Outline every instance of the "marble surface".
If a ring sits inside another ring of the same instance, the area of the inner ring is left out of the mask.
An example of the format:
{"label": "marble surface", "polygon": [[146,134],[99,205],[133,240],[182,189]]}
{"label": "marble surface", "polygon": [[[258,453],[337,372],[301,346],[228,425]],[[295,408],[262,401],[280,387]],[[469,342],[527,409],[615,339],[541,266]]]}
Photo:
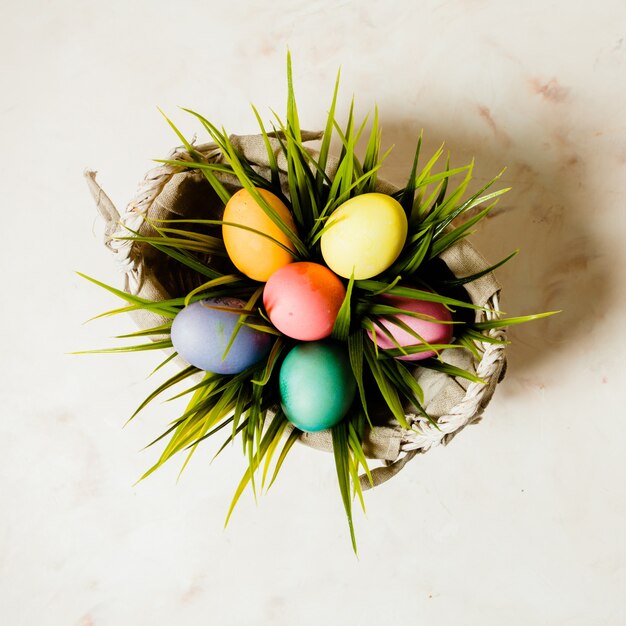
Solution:
{"label": "marble surface", "polygon": [[[2,348],[0,352],[0,622],[9,626],[43,626],[359,624],[614,626],[626,623],[626,417],[621,359],[624,348],[626,181],[626,5],[621,0],[520,2],[487,0],[398,2],[309,0],[257,2],[37,2],[5,3],[0,21],[2,229]],[[246,496],[225,531],[224,516],[244,462],[235,448],[209,466],[207,453],[199,453],[178,483],[176,462],[139,485],[133,485],[159,451],[142,449],[172,417],[173,405],[158,405],[123,430],[126,418],[152,387],[153,355],[71,356],[67,352],[113,344],[109,337],[133,330],[132,322],[121,318],[82,323],[118,302],[76,276],[75,269],[119,285],[122,277],[101,242],[102,230],[81,174],[85,167],[99,169],[99,179],[120,208],[129,200],[141,175],[178,142],[155,108],[160,105],[190,134],[198,128],[175,107],[195,108],[234,133],[254,131],[251,101],[270,119],[269,107],[284,111],[286,47],[291,48],[303,127],[319,128],[327,110],[337,68],[342,67],[341,116],[355,93],[359,115],[379,104],[385,146],[396,144],[383,173],[400,183],[421,127],[429,152],[445,141],[457,165],[474,156],[479,183],[508,166],[502,181],[513,188],[473,240],[493,262],[518,247],[522,253],[498,274],[504,289],[503,308],[512,315],[563,308],[559,317],[512,330],[508,373],[480,425],[464,431],[453,443],[414,460],[392,481],[367,495],[367,518],[356,512],[359,560],[352,554],[336,488],[332,458],[302,447],[288,461],[280,481],[257,505]]]}

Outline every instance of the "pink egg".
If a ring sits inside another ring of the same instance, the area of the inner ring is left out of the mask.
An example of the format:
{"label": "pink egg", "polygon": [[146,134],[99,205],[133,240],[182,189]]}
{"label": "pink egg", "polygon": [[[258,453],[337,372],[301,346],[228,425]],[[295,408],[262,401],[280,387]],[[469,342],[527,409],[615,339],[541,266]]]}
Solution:
{"label": "pink egg", "polygon": [[333,272],[323,265],[309,262],[296,262],[282,267],[271,275],[264,288],[263,301],[268,316],[276,328],[289,337],[303,341],[314,341],[330,336],[338,313],[346,293],[343,283]]}
{"label": "pink egg", "polygon": [[[439,323],[411,316],[407,314],[400,314],[395,317],[405,324],[422,338],[427,344],[446,344],[451,341],[453,333],[453,326],[448,323]],[[449,310],[443,304],[394,296],[381,296],[381,303],[429,316],[439,321],[450,322],[452,318]],[[378,318],[378,321],[389,331],[400,346],[405,347],[419,345],[423,343],[405,329],[399,326],[391,319]],[[376,331],[376,344],[383,349],[397,349],[397,345],[377,326]],[[425,359],[436,355],[435,351],[431,350],[397,357],[399,360],[414,361]],[[373,333],[368,331],[369,338],[373,340]]]}

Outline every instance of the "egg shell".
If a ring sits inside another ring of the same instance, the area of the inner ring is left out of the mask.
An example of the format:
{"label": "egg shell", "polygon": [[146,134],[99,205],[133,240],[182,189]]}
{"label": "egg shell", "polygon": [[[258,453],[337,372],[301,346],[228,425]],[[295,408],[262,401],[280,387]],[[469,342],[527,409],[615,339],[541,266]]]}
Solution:
{"label": "egg shell", "polygon": [[322,255],[327,265],[336,273],[345,278],[350,278],[353,272],[356,280],[372,278],[390,267],[401,253],[407,237],[408,227],[406,215],[400,203],[390,196],[379,193],[368,193],[353,197],[338,207],[331,215],[327,223],[328,228],[320,239]]}
{"label": "egg shell", "polygon": [[346,291],[342,282],[332,271],[320,264],[309,262],[296,262],[279,269],[270,277],[265,286],[263,296],[265,309],[272,323],[276,328],[289,337],[303,341],[313,341],[328,337],[331,333],[338,313],[345,297]]}
{"label": "egg shell", "polygon": [[[410,316],[406,314],[400,314],[395,317],[414,331],[429,344],[446,344],[451,341],[453,334],[453,326]],[[380,299],[381,303],[429,316],[441,321],[448,322],[453,321],[450,312],[443,304],[394,296],[382,296]],[[390,331],[397,343],[402,347],[413,346],[423,344],[418,339],[389,319],[378,318],[381,324]],[[383,349],[396,349],[397,347],[390,338],[386,336],[381,329],[376,328],[376,344]],[[422,360],[434,356],[437,352],[430,350],[428,351],[397,357],[399,360],[410,361]],[[369,338],[373,340],[373,333],[368,331]]]}
{"label": "egg shell", "polygon": [[299,344],[290,351],[283,361],[279,375],[279,385],[282,407],[287,419],[300,429],[307,432],[315,432],[329,428],[341,421],[348,411],[355,396],[356,384],[345,347],[332,341],[322,341]]}
{"label": "egg shell", "polygon": [[224,354],[240,316],[234,312],[210,307],[244,308],[245,304],[243,300],[232,298],[214,298],[195,302],[182,309],[176,316],[172,324],[171,337],[175,349],[186,362],[205,371],[221,374],[237,374],[267,356],[270,350],[272,341],[271,335],[245,326],[241,327],[225,358]]}
{"label": "egg shell", "polygon": [[[234,226],[223,224],[222,235],[228,256],[239,271],[254,280],[264,282],[278,269],[294,261],[294,256],[271,240],[257,233]],[[232,196],[225,206],[223,221],[248,227],[271,237],[295,253],[295,247],[288,237],[272,220],[246,189],[241,189]],[[296,234],[296,226],[289,208],[274,194],[258,187],[258,192],[275,211],[292,231]]]}

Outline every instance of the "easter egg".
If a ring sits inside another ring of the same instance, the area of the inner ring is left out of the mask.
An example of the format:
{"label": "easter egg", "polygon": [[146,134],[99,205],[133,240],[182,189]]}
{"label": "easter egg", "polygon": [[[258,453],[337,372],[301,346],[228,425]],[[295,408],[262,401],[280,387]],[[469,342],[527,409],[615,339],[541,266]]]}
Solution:
{"label": "easter egg", "polygon": [[353,197],[338,207],[328,219],[327,228],[320,239],[322,255],[327,265],[337,274],[345,278],[350,278],[353,273],[356,280],[370,278],[379,274],[390,267],[399,255],[406,241],[408,227],[406,215],[400,203],[390,196],[379,193],[368,193]]}
{"label": "easter egg", "polygon": [[307,432],[315,432],[329,428],[341,421],[348,411],[355,396],[356,384],[351,368],[348,355],[344,347],[337,343],[328,341],[297,344],[287,355],[282,364],[279,375],[279,385],[282,407],[287,419],[300,429]]}
{"label": "easter egg", "polygon": [[276,328],[289,337],[303,341],[313,341],[327,337],[331,334],[336,318],[344,299],[346,292],[343,282],[331,271],[323,265],[310,262],[296,262],[277,270],[269,279],[264,287],[263,298],[265,309],[272,323]]}
{"label": "easter egg", "polygon": [[180,311],[172,322],[171,337],[174,348],[187,363],[206,371],[221,374],[236,374],[266,357],[270,350],[272,341],[271,335],[242,325],[224,358],[225,353],[236,325],[240,317],[238,314],[222,308],[243,308],[246,302],[233,298],[216,298],[194,302]]}
{"label": "easter egg", "polygon": [[[226,204],[223,217],[224,222],[244,226],[258,232],[226,224],[222,225],[222,237],[229,257],[238,270],[253,280],[264,282],[278,269],[292,262],[295,258],[291,253],[278,245],[272,239],[276,240],[291,251],[295,253],[295,247],[286,234],[272,220],[246,189],[241,189],[234,194]],[[296,227],[290,210],[276,195],[258,187],[258,192],[280,217],[295,234]]]}
{"label": "easter egg", "polygon": [[[414,317],[407,314],[400,314],[395,317],[405,324],[427,343],[432,344],[446,344],[451,341],[453,333],[453,326],[448,323],[437,323],[453,321],[450,312],[443,304],[394,296],[381,296],[381,303],[387,304],[432,318],[432,320]],[[393,319],[378,318],[379,322],[389,331],[397,343],[404,348],[410,346],[420,345],[424,343],[403,328],[396,324]],[[378,346],[383,349],[393,349],[398,347],[380,328],[376,328],[375,339]],[[414,361],[425,359],[436,355],[435,351],[430,350],[398,357],[399,360]],[[368,331],[370,339],[374,339],[372,331]]]}

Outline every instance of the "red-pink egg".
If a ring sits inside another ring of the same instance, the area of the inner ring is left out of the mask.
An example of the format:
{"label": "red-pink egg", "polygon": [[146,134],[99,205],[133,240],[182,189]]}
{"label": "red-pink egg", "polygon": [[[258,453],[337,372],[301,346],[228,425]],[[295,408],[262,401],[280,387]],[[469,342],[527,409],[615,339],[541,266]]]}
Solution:
{"label": "red-pink egg", "polygon": [[330,336],[338,313],[346,293],[343,283],[331,270],[320,264],[309,262],[296,262],[282,267],[272,274],[265,285],[263,296],[264,305],[269,318],[276,328],[289,337],[303,341],[314,341]]}
{"label": "red-pink egg", "polygon": [[[434,321],[411,316],[407,314],[400,314],[394,317],[402,322],[429,344],[446,344],[451,341],[453,333],[453,326],[448,323],[438,323],[453,321],[450,312],[443,304],[394,296],[381,296],[381,303],[391,305],[395,307],[428,316]],[[399,345],[404,348],[424,344],[420,340],[390,319],[378,318],[378,322],[388,330]],[[375,339],[378,346],[383,349],[397,349],[397,345],[380,328],[376,326]],[[398,357],[399,360],[414,361],[425,359],[436,355],[435,351],[430,350]],[[368,331],[369,338],[374,340],[373,333]]]}

